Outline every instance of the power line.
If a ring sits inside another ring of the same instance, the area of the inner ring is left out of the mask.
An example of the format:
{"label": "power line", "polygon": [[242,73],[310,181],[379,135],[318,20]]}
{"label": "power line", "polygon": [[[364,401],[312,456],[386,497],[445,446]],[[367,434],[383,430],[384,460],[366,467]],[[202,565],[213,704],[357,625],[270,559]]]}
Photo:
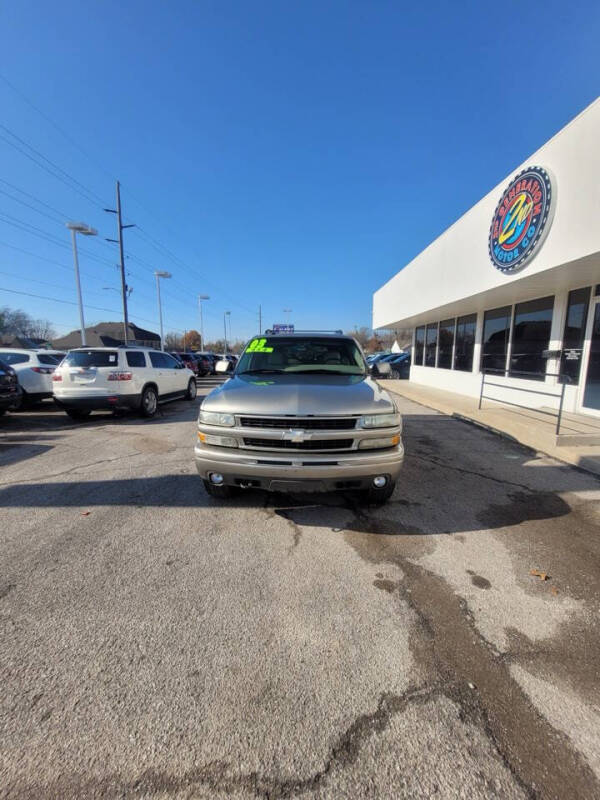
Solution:
{"label": "power line", "polygon": [[[0,128],[14,138],[18,142],[44,161],[59,174],[53,176],[65,183],[65,179],[70,181],[75,185],[70,187],[76,191],[83,192],[90,196],[86,199],[97,198],[91,202],[98,202],[101,204],[104,202],[101,197],[87,187],[55,163],[50,159],[4,125],[0,123]],[[6,142],[34,161],[40,166],[48,170],[48,168],[38,161],[24,150],[5,137],[0,137]]]}
{"label": "power line", "polygon": [[71,144],[77,149],[100,170],[114,180],[114,176],[106,170],[74,139],[50,117],[37,106],[21,91],[8,80],[4,75],[0,74],[0,79],[16,94],[28,105],[48,122]]}
{"label": "power line", "polygon": [[[23,296],[46,300],[69,305],[78,305],[76,302],[47,296],[0,287],[0,291]],[[84,304],[86,309],[102,311],[113,314],[119,314],[120,312],[111,309]],[[135,315],[135,318],[143,322],[156,325],[156,320],[152,320]],[[185,329],[181,329],[171,326],[169,326],[175,331],[183,333]]]}
{"label": "power line", "polygon": [[54,217],[30,204],[14,196],[2,189],[0,189],[0,193],[8,197],[15,202],[19,203],[22,205],[31,209],[37,213],[54,222],[58,221],[62,222],[62,220],[58,220]]}
{"label": "power line", "polygon": [[61,218],[61,221],[68,219],[68,215],[67,215],[33,195],[18,187],[2,178],[0,178],[0,181],[12,189],[22,194],[55,213]]}

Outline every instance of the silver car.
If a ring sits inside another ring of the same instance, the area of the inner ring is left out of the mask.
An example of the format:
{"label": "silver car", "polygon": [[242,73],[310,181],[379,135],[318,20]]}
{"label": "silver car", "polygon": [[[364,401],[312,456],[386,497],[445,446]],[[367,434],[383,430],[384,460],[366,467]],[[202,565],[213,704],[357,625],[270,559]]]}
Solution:
{"label": "silver car", "polygon": [[362,493],[370,503],[385,502],[391,496],[403,462],[402,420],[392,399],[371,376],[360,347],[352,337],[336,334],[310,333],[274,334],[267,330],[265,336],[256,337],[248,343],[231,378],[208,395],[201,404],[195,450],[196,465],[208,494],[225,499],[236,489],[260,488],[271,491],[315,491],[344,490]]}

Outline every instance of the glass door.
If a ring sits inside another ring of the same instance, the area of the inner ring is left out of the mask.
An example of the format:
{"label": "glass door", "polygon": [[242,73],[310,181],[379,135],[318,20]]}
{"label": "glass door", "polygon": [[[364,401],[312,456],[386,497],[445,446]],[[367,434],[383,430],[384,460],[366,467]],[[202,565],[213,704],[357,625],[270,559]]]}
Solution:
{"label": "glass door", "polygon": [[600,297],[595,297],[592,302],[587,363],[583,388],[582,411],[600,415]]}

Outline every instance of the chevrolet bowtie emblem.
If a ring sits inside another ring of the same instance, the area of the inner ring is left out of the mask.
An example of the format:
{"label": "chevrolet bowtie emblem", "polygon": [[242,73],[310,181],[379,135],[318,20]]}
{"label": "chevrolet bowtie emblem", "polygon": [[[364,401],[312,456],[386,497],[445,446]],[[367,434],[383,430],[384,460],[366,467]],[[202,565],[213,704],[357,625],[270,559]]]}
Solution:
{"label": "chevrolet bowtie emblem", "polygon": [[301,443],[305,441],[307,437],[305,431],[296,429],[291,429],[288,431],[284,431],[283,436],[284,440],[290,441],[293,443]]}

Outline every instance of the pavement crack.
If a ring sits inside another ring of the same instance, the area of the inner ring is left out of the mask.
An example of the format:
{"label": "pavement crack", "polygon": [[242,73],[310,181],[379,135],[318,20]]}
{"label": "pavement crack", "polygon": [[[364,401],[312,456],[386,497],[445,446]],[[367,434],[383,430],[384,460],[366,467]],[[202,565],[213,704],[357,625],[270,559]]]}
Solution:
{"label": "pavement crack", "polygon": [[530,486],[524,484],[508,480],[504,478],[499,478],[484,472],[480,472],[476,470],[467,469],[438,459],[425,456],[414,452],[406,453],[406,458],[412,458],[427,462],[443,468],[450,469],[461,474],[468,475],[473,477],[480,478],[505,486],[511,486],[521,489],[530,493],[534,493]]}

